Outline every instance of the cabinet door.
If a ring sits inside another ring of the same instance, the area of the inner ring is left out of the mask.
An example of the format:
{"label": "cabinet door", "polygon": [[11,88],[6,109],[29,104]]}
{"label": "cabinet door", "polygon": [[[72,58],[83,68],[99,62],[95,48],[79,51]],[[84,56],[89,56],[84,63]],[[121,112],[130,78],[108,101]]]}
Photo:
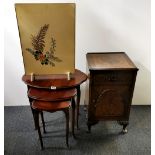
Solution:
{"label": "cabinet door", "polygon": [[122,117],[126,115],[128,107],[129,107],[129,97],[130,99],[129,90],[129,85],[120,85],[114,84],[116,85],[97,85],[93,86],[93,88],[91,92],[91,101],[90,103],[93,110],[93,114],[96,118],[100,119],[111,116],[116,117]]}

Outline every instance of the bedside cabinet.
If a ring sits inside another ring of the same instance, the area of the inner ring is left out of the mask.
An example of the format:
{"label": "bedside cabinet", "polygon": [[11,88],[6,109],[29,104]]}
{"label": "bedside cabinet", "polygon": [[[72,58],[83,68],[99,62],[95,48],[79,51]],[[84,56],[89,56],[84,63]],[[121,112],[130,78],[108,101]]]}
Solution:
{"label": "bedside cabinet", "polygon": [[86,57],[87,59],[87,72],[89,79],[86,85],[86,97],[85,101],[88,106],[88,119],[87,123],[88,127],[88,130],[91,131],[91,126],[96,124],[97,122],[102,120],[105,121],[105,120],[118,121],[119,124],[123,126],[123,133],[127,132],[127,128],[126,128],[129,122],[130,109],[132,100],[135,83],[137,73],[138,69],[130,59],[124,52],[112,52],[108,53],[87,53]]}

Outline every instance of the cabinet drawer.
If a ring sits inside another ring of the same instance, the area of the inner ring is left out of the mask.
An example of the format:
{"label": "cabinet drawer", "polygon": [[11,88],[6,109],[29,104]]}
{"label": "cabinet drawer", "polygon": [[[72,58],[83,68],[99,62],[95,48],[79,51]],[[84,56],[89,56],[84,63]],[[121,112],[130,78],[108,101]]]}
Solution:
{"label": "cabinet drawer", "polygon": [[128,84],[132,82],[134,74],[134,72],[130,71],[105,71],[101,72],[93,72],[92,75],[92,84],[98,85],[113,84],[115,83],[122,84],[120,83],[124,84],[122,83]]}

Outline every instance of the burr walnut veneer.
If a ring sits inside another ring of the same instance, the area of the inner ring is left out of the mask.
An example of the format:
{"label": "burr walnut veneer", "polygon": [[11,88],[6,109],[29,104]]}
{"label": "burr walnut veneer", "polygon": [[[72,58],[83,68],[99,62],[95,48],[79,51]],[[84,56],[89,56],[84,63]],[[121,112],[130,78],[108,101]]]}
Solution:
{"label": "burr walnut veneer", "polygon": [[127,126],[129,121],[130,107],[131,105],[134,88],[136,77],[136,76],[138,69],[124,52],[112,52],[108,53],[87,53],[87,61],[88,65],[87,69],[89,80],[87,81],[86,94],[86,102],[88,106],[88,119],[87,123],[89,131],[91,130],[91,126],[97,123],[98,121],[103,120],[114,120],[118,121],[122,126],[123,124],[123,132],[127,132],[126,126]]}

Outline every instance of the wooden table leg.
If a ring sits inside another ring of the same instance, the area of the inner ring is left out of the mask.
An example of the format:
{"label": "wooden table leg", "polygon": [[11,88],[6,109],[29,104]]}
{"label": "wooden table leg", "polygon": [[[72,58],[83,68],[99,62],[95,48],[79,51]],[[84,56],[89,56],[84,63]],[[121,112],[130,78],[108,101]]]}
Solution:
{"label": "wooden table leg", "polygon": [[68,148],[69,146],[68,139],[69,133],[69,108],[62,111],[65,113],[66,121],[66,144]]}
{"label": "wooden table leg", "polygon": [[36,131],[37,127],[35,121],[34,115],[34,111],[31,106],[33,99],[32,99],[28,97],[31,109],[33,117],[35,128]]}
{"label": "wooden table leg", "polygon": [[41,146],[42,151],[44,149],[43,144],[42,137],[39,124],[39,111],[35,110],[33,110],[34,114],[35,125],[36,125],[38,132],[40,142]]}
{"label": "wooden table leg", "polygon": [[45,134],[46,132],[45,127],[45,123],[43,113],[43,111],[40,112],[41,116],[42,123],[43,125],[43,130]]}
{"label": "wooden table leg", "polygon": [[77,88],[77,102],[76,115],[76,123],[77,129],[79,129],[78,122],[79,118],[79,114],[80,100],[81,94],[80,85],[78,85]]}
{"label": "wooden table leg", "polygon": [[[32,99],[29,97],[28,97],[31,109],[34,121],[35,127],[35,131],[37,129],[34,116],[34,111],[32,107],[31,106],[33,99]],[[45,126],[44,118],[43,113],[42,111],[41,113],[41,118],[43,126],[43,130],[45,134],[46,133]]]}
{"label": "wooden table leg", "polygon": [[71,103],[72,101],[72,133],[74,138],[76,138],[74,130],[75,122],[75,99],[73,97]]}

